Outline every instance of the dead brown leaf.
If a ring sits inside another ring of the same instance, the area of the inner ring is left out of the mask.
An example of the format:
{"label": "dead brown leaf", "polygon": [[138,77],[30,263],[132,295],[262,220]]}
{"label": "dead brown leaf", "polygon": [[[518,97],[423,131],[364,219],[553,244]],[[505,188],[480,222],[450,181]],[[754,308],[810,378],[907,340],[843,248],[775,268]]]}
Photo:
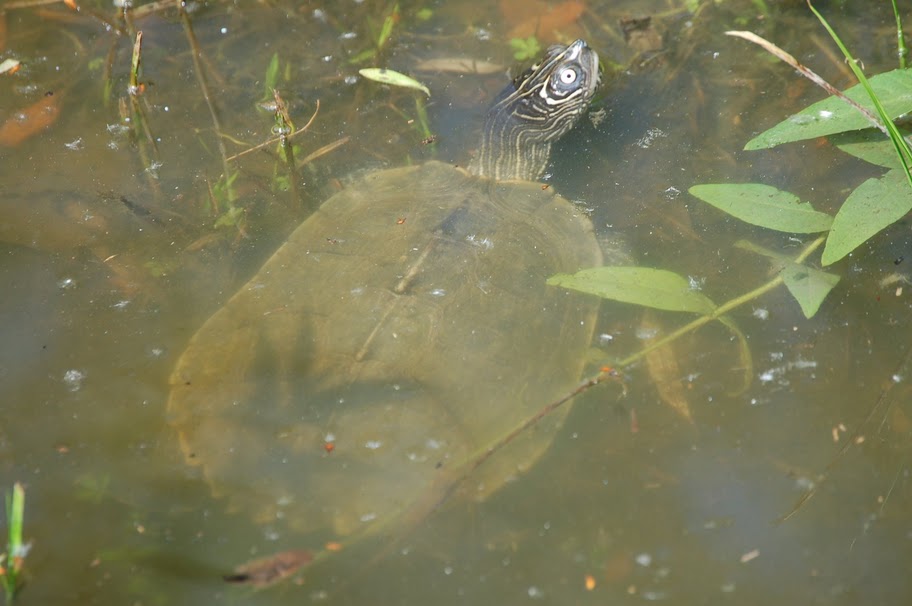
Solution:
{"label": "dead brown leaf", "polygon": [[527,38],[533,35],[546,42],[554,42],[558,30],[568,35],[574,27],[576,22],[586,10],[586,3],[576,0],[568,0],[552,7],[546,3],[538,0],[501,0],[501,11],[507,23],[512,26],[508,34],[508,38]]}
{"label": "dead brown leaf", "polygon": [[0,126],[0,145],[10,147],[16,146],[52,125],[59,116],[61,96],[49,91],[40,99],[24,109],[17,111]]}
{"label": "dead brown leaf", "polygon": [[[663,403],[671,407],[678,415],[689,423],[693,423],[693,418],[681,378],[682,372],[678,364],[673,346],[669,344],[649,352],[646,356],[646,363],[649,374]],[[646,312],[643,317],[640,324],[640,330],[656,331],[658,327],[658,322],[653,314]],[[653,338],[645,341],[646,346],[657,338]]]}

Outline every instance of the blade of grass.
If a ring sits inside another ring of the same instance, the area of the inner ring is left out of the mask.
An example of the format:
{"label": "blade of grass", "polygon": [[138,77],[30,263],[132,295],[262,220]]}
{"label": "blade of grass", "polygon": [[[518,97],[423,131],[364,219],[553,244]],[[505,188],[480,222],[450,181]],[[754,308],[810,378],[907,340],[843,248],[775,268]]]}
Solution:
{"label": "blade of grass", "polygon": [[895,17],[897,29],[897,50],[899,61],[899,65],[901,69],[906,69],[907,65],[906,61],[908,54],[908,50],[905,44],[901,17],[897,5],[896,0],[892,0],[892,6]]}
{"label": "blade of grass", "polygon": [[808,6],[824,27],[840,49],[856,77],[867,92],[883,124],[888,131],[889,136],[898,155],[910,186],[912,186],[912,173],[909,166],[912,161],[912,150],[890,118],[860,67],[855,59],[830,25],[822,15],[813,5],[811,0],[807,0]]}

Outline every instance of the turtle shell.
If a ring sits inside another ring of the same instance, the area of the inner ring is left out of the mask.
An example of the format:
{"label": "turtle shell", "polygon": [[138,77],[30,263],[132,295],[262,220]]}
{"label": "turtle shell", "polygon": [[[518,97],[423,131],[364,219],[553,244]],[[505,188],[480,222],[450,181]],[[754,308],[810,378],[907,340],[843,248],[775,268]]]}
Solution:
{"label": "turtle shell", "polygon": [[578,384],[599,308],[597,299],[545,285],[549,275],[600,265],[601,255],[590,221],[579,208],[535,182],[493,182],[440,162],[375,172],[324,202],[234,296],[208,319],[190,341],[173,371],[168,413],[188,463],[199,467],[215,493],[263,523],[282,519],[292,529],[317,533],[325,540],[372,532],[396,523],[407,511],[416,516],[431,510],[457,481],[472,498],[483,498],[530,467],[549,446],[568,408],[561,408],[515,439],[466,476],[477,458],[522,421]]}

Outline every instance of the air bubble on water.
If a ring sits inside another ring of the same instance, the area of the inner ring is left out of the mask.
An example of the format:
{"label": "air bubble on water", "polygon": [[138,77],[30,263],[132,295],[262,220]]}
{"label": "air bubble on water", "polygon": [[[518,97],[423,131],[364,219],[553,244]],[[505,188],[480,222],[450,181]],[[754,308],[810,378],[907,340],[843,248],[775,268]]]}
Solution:
{"label": "air bubble on water", "polygon": [[705,283],[706,279],[705,277],[700,277],[688,276],[689,289],[694,291],[698,291],[702,290]]}
{"label": "air bubble on water", "polygon": [[443,570],[444,574],[448,576],[452,574],[454,570],[452,566],[445,566]]}
{"label": "air bubble on water", "polygon": [[539,587],[535,586],[530,586],[527,591],[530,598],[536,599],[540,599],[544,598],[544,592]]}
{"label": "air bubble on water", "polygon": [[64,289],[69,289],[75,287],[76,285],[75,281],[71,278],[65,278],[60,280],[57,284],[59,288]]}
{"label": "air bubble on water", "polygon": [[663,192],[666,198],[670,200],[673,200],[677,198],[681,195],[681,191],[675,187],[670,186]]}
{"label": "air bubble on water", "polygon": [[652,556],[647,553],[642,553],[635,556],[635,561],[639,566],[647,567],[651,565],[652,561]]}
{"label": "air bubble on water", "polygon": [[353,75],[347,75],[343,80],[344,83],[348,85],[353,85],[357,83],[358,81],[358,77]]}
{"label": "air bubble on water", "polygon": [[442,297],[446,295],[446,293],[445,289],[440,288],[436,288],[432,290],[431,289],[430,294],[433,296],[438,297]]}
{"label": "air bubble on water", "polygon": [[600,344],[605,345],[610,343],[614,340],[614,336],[610,334],[606,333],[601,333],[598,338]]}
{"label": "air bubble on water", "polygon": [[374,440],[370,440],[365,443],[365,447],[369,449],[374,450],[378,449],[381,447],[382,443],[381,441]]}
{"label": "air bubble on water", "polygon": [[898,383],[902,382],[903,378],[902,375],[898,374],[894,374],[893,376],[892,374],[892,380],[894,383]]}
{"label": "air bubble on water", "polygon": [[758,319],[763,320],[767,320],[769,316],[769,311],[764,308],[754,308],[753,311],[753,316]]}
{"label": "air bubble on water", "polygon": [[112,305],[113,308],[118,309],[123,309],[127,307],[131,301],[127,300],[122,300]]}
{"label": "air bubble on water", "polygon": [[66,370],[64,374],[63,379],[69,390],[74,392],[80,390],[82,383],[86,377],[86,374],[76,369]]}

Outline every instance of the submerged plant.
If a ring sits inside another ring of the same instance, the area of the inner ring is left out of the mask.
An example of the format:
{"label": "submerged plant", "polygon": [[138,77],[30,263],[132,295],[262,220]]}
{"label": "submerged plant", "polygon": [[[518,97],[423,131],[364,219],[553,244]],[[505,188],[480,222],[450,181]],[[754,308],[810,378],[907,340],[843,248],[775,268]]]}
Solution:
{"label": "submerged plant", "polygon": [[[823,234],[792,258],[744,241],[735,246],[772,259],[776,276],[750,292],[719,305],[691,287],[687,279],[664,270],[640,267],[603,267],[552,277],[549,283],[644,307],[702,314],[699,318],[651,347],[657,347],[708,322],[723,317],[723,313],[754,299],[780,285],[784,285],[810,319],[841,278],[807,264],[810,255],[822,245],[821,266],[834,264],[912,210],[912,177],[909,172],[912,153],[892,120],[912,111],[912,74],[902,68],[867,79],[858,64],[820,14],[811,6],[846,56],[860,83],[841,94],[776,46],[748,32],[728,32],[759,44],[806,76],[833,91],[831,97],[810,106],[750,140],[745,150],[767,149],[781,144],[828,136],[840,150],[872,164],[888,169],[882,176],[866,180],[852,191],[834,216],[818,211],[794,195],[761,183],[727,183],[694,185],[689,191],[691,195],[748,224],[790,234]],[[623,361],[622,365],[641,359],[643,351]]]}
{"label": "submerged plant", "polygon": [[[775,275],[750,291],[718,305],[683,277],[667,270],[639,267],[600,267],[550,278],[548,283],[643,307],[699,314],[697,318],[615,364],[615,368],[626,368],[654,351],[711,322],[720,321],[733,333],[741,344],[742,360],[750,358],[745,338],[725,314],[784,285],[808,319],[814,316],[841,276],[813,267],[813,255],[822,247],[818,265],[827,266],[841,260],[884,229],[906,216],[912,209],[912,152],[904,136],[892,121],[912,111],[912,73],[902,68],[869,78],[820,13],[807,3],[842,51],[860,83],[841,93],[784,51],[750,32],[727,32],[755,43],[796,69],[800,73],[832,93],[830,97],[808,107],[748,141],[744,150],[766,149],[791,142],[826,137],[842,151],[886,170],[883,175],[866,180],[850,193],[835,215],[820,212],[794,195],[760,183],[723,183],[694,185],[688,193],[745,223],[789,234],[821,234],[790,256],[743,240],[734,246],[770,259]],[[616,370],[605,366],[599,374],[586,380],[576,391],[544,408],[536,417],[528,419],[520,431],[582,391],[611,378]],[[897,35],[902,63],[906,53],[899,17],[897,12]],[[794,514],[813,494],[816,487],[808,491],[782,520]]]}
{"label": "submerged plant", "polygon": [[12,493],[6,493],[6,504],[8,535],[7,551],[0,556],[0,582],[3,586],[7,604],[12,604],[23,584],[22,575],[24,560],[31,545],[23,542],[24,496],[24,487],[18,482],[14,484]]}

